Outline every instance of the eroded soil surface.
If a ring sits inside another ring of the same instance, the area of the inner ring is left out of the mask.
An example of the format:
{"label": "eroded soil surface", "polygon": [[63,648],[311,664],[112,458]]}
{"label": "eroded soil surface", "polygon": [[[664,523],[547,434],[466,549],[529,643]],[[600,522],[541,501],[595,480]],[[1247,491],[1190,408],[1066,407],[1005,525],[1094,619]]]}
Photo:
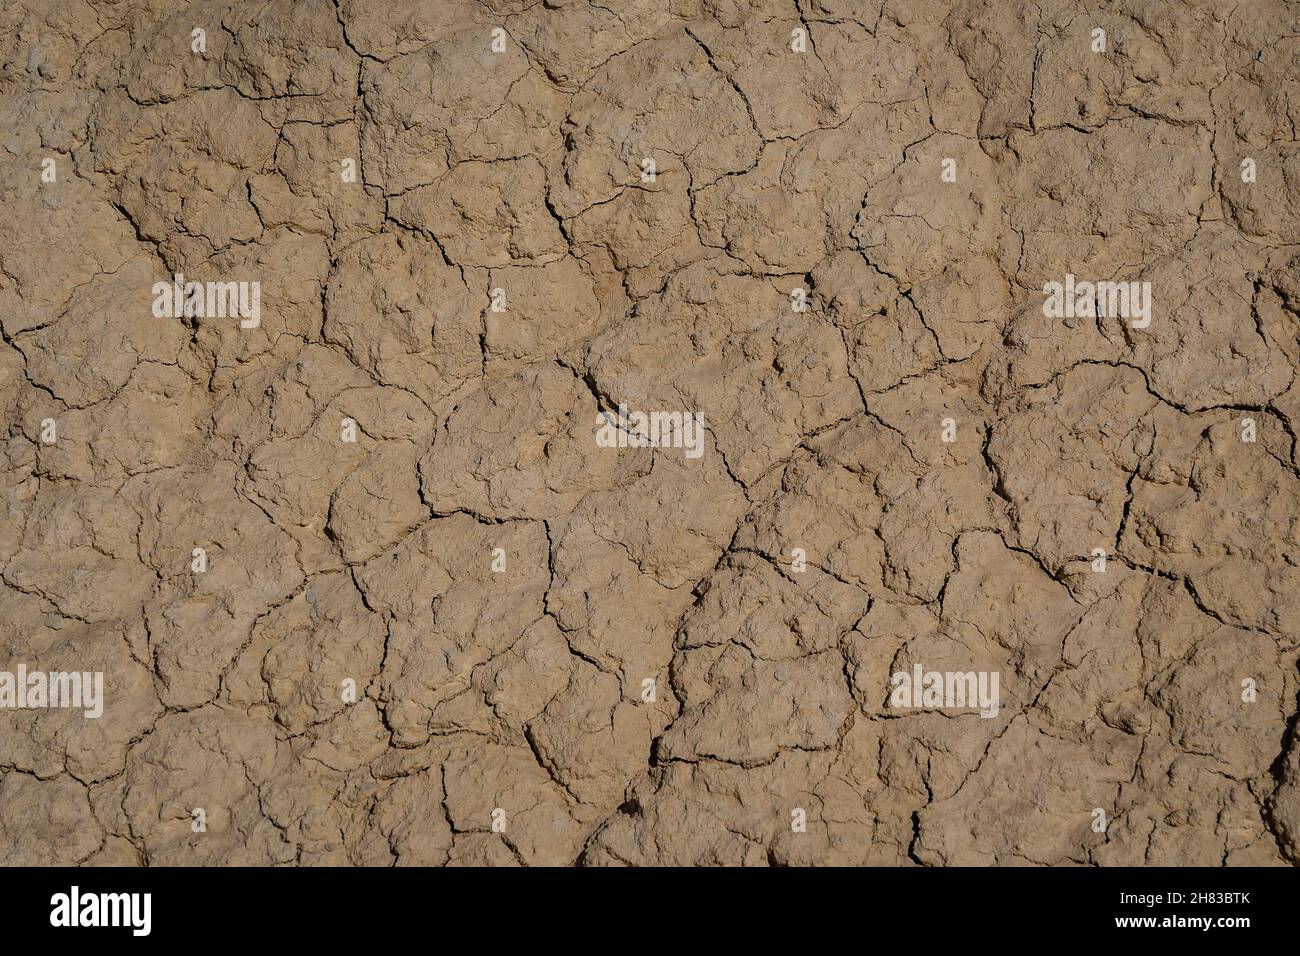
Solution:
{"label": "eroded soil surface", "polygon": [[[8,864],[1300,864],[1300,747],[1296,727],[1300,617],[1300,148],[1300,5],[1291,3],[762,0],[270,0],[14,0],[0,11],[0,410],[0,670],[103,674],[102,716],[78,708],[0,705],[0,862]],[[998,675],[998,711],[894,704],[892,676],[923,670]],[[1115,314],[1045,315],[1048,282],[1149,282],[1150,324]],[[604,447],[598,413],[698,413],[700,447]],[[154,306],[175,278],[259,284],[258,321]]]}

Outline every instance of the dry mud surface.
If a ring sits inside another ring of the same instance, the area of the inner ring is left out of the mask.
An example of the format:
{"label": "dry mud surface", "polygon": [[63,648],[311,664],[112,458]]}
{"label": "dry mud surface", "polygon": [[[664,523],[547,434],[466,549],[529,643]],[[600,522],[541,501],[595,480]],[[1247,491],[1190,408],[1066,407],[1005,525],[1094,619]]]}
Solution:
{"label": "dry mud surface", "polygon": [[[1300,743],[1296,727],[1300,614],[1300,150],[1300,6],[1293,3],[760,0],[308,0],[186,4],[177,0],[14,0],[0,11],[0,409],[0,862],[7,864],[681,864],[1300,864]],[[996,708],[900,698],[915,670],[997,681]],[[1053,282],[1134,282],[1130,306],[1051,308]],[[258,309],[194,308],[187,283],[257,283]],[[688,416],[653,443],[602,441],[641,410]],[[86,674],[80,706],[50,706],[57,675]],[[165,301],[178,274],[187,308]]]}

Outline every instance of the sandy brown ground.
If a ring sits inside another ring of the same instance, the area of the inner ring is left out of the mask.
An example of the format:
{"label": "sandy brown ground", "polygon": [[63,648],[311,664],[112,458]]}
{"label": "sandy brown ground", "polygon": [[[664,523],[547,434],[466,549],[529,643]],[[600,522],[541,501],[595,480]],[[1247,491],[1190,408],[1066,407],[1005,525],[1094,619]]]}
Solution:
{"label": "sandy brown ground", "polygon": [[[1300,6],[1294,3],[761,0],[270,0],[13,0],[0,12],[0,410],[0,669],[104,673],[103,716],[68,708],[0,707],[0,862],[8,864],[1300,864],[1300,742],[1296,728],[1300,615],[1300,150]],[[1150,282],[1153,321],[1044,315],[1044,285],[1064,278]],[[891,674],[923,669],[999,675],[1000,712],[891,705]],[[620,409],[702,414],[702,449],[600,447],[597,415]],[[258,281],[260,325],[228,316],[153,314],[154,283]]]}

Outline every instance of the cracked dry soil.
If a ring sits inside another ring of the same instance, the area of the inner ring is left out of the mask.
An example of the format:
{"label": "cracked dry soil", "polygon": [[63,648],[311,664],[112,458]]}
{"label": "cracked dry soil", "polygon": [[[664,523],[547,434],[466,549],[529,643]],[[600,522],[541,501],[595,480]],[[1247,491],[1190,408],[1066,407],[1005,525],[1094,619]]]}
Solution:
{"label": "cracked dry soil", "polygon": [[[1300,6],[1294,3],[761,0],[266,0],[12,0],[0,13],[0,291],[3,506],[0,510],[0,669],[103,674],[103,715],[52,706],[0,707],[0,862],[7,864],[871,864],[1300,864],[1300,456],[1300,150]],[[891,675],[914,669],[999,674],[999,712],[893,705]],[[1149,283],[1152,320],[1044,314],[1045,284],[1067,278]],[[621,408],[702,415],[699,457],[675,447],[602,447],[595,426]],[[154,283],[258,282],[261,320],[154,310]]]}

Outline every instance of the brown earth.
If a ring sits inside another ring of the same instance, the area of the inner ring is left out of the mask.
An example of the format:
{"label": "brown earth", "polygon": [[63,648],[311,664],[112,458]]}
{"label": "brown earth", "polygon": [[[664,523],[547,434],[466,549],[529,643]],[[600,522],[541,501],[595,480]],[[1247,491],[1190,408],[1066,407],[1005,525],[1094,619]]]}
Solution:
{"label": "brown earth", "polygon": [[[1292,3],[760,0],[270,0],[15,0],[0,11],[0,410],[0,671],[103,672],[103,710],[0,706],[0,864],[1300,864],[1300,469],[1295,430],[1300,411],[1300,5]],[[1150,283],[1150,326],[1116,315],[1049,318],[1044,285],[1067,278]],[[924,670],[998,675],[999,711],[893,705],[890,675]],[[602,447],[598,411],[699,413],[701,447]],[[153,311],[156,282],[258,282],[259,319]]]}

